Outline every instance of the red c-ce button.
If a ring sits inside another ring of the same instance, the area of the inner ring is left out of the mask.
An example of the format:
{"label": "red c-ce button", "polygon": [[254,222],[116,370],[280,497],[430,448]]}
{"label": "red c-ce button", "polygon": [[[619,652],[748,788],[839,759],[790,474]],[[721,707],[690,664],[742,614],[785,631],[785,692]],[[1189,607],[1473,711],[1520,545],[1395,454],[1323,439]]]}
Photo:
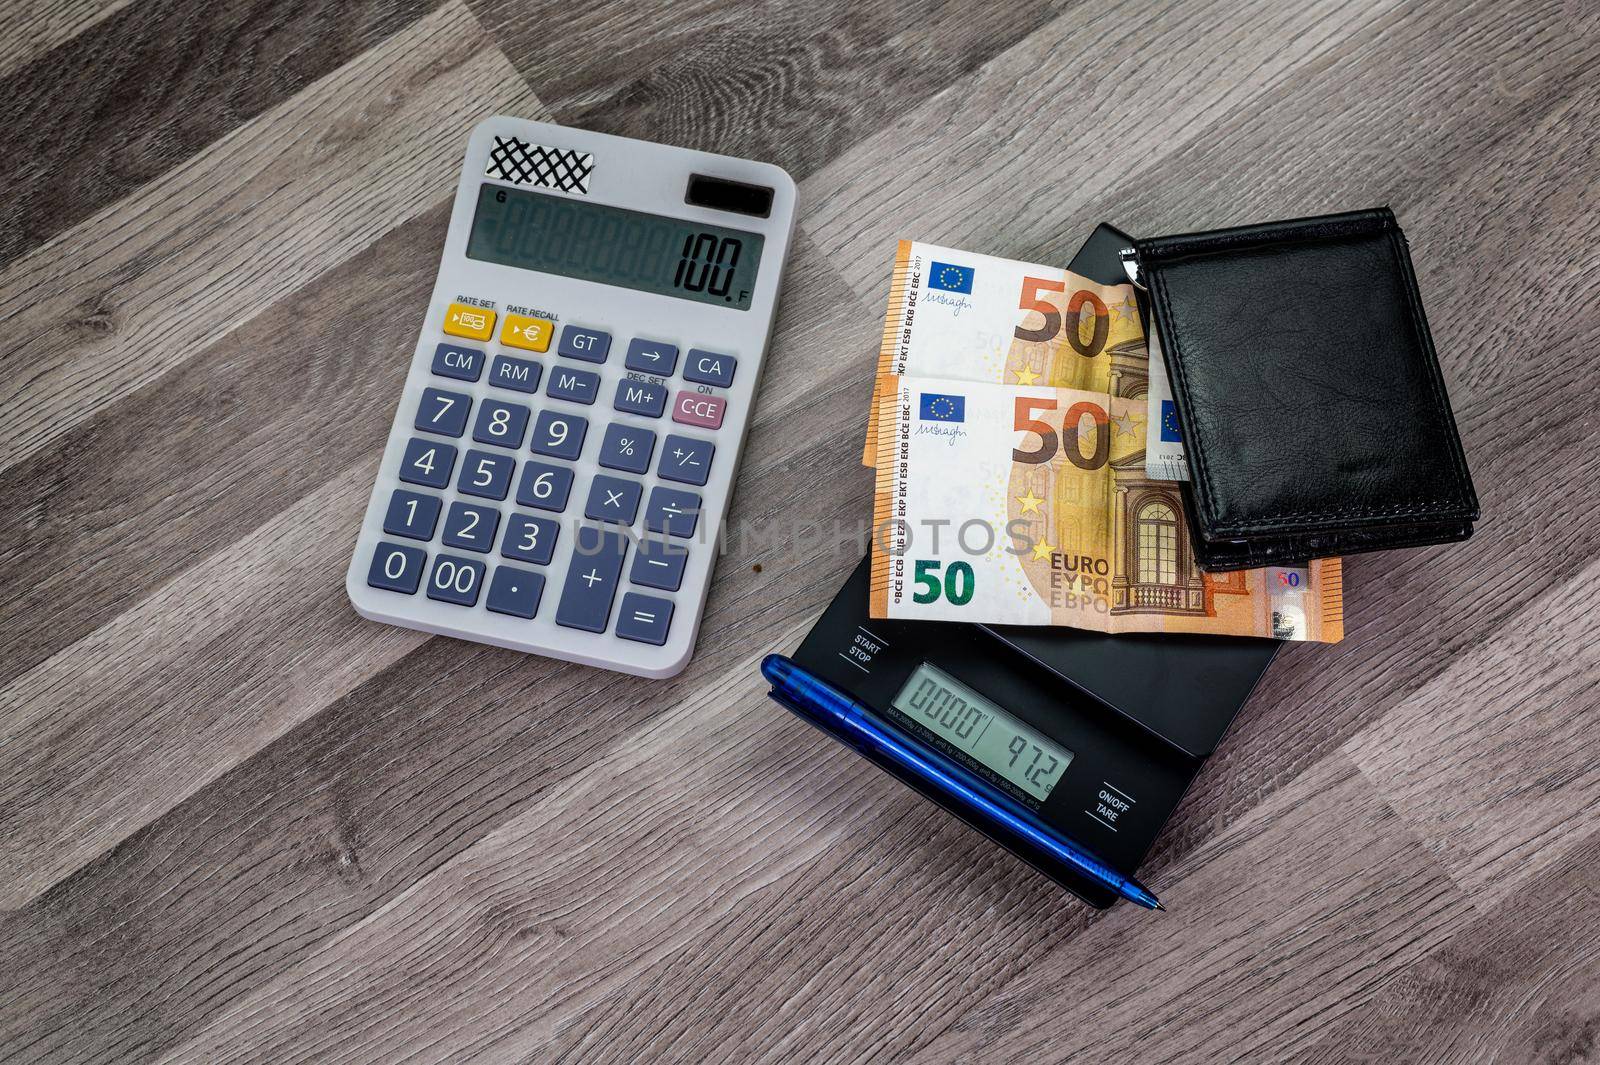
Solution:
{"label": "red c-ce button", "polygon": [[722,422],[726,405],[726,399],[700,393],[684,391],[677,394],[674,403],[672,420],[678,423],[714,429],[719,428]]}

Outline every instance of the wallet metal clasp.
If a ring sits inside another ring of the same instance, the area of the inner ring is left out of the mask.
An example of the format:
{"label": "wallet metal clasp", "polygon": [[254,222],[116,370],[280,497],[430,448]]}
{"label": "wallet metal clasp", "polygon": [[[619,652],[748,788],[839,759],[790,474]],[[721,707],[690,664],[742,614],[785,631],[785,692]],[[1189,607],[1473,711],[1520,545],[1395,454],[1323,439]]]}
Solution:
{"label": "wallet metal clasp", "polygon": [[1141,280],[1136,248],[1129,247],[1119,250],[1118,254],[1125,273],[1131,283],[1143,292],[1148,290]]}

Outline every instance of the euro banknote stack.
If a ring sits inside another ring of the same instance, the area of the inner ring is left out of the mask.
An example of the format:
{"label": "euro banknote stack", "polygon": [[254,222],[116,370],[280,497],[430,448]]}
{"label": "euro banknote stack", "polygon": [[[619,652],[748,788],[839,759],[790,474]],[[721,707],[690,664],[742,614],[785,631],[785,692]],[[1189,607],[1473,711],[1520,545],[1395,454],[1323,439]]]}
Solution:
{"label": "euro banknote stack", "polygon": [[1109,633],[1182,632],[1338,642],[1344,632],[1340,559],[1210,575],[1193,561],[1180,487],[1185,462],[1157,357],[1152,361],[1131,285],[1104,285],[1062,269],[904,241],[898,246],[863,460],[876,471],[870,616],[1002,624],[1063,625]]}

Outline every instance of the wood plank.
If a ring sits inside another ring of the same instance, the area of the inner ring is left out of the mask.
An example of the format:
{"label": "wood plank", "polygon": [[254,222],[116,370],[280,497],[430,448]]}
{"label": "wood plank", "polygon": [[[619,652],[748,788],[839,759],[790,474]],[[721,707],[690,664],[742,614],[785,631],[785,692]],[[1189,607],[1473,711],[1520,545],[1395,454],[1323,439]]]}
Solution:
{"label": "wood plank", "polygon": [[0,683],[10,682],[136,605],[168,581],[246,536],[352,465],[381,452],[406,371],[410,352],[431,291],[449,212],[443,203],[420,218],[402,225],[352,260],[327,272],[207,347],[191,350],[182,369],[113,403],[46,448],[0,473],[0,622]]}
{"label": "wood plank", "polygon": [[[225,1060],[240,1050],[274,1060],[389,1061],[403,1048],[421,1061],[547,1058],[551,1036],[591,1013],[595,1000],[628,995],[639,974],[760,898],[768,903],[799,873],[894,827],[909,798],[898,785],[828,744],[760,696],[759,647],[623,743],[339,939],[238,1003],[164,1059],[172,1062]],[[326,1046],[320,1034],[333,1016],[352,1037]],[[675,1044],[671,1018],[656,1017],[668,1026],[642,1058]],[[793,643],[800,629],[775,632],[778,647]],[[424,986],[449,986],[451,996],[418,995]],[[796,746],[818,755],[796,762]],[[629,1055],[610,1045],[608,1055],[621,1060]]]}
{"label": "wood plank", "polygon": [[1293,1059],[1333,1023],[1371,1000],[1378,986],[1438,945],[1473,911],[1468,901],[1345,757],[1336,753],[1300,777],[1163,876],[1163,894],[1172,911],[1159,915],[1122,907],[1032,966],[1004,989],[985,989],[949,1028],[909,1060],[933,1062],[959,1059],[1200,1061]]}
{"label": "wood plank", "polygon": [[[1048,20],[1061,5],[1049,0],[1001,0],[986,5],[981,19],[967,5],[949,2],[864,5],[847,1],[766,4],[757,12],[736,0],[697,0],[672,4],[671,18],[642,18],[632,5],[469,0],[482,22],[562,121],[601,131],[768,161],[804,176]],[[606,57],[604,62],[572,61],[574,57]]]}
{"label": "wood plank", "polygon": [[[166,1045],[172,1025],[191,1022],[272,977],[271,957],[303,952],[327,934],[331,914],[367,902],[379,926],[406,912],[435,913],[430,891],[444,891],[462,903],[483,888],[488,911],[453,902],[447,907],[479,930],[437,922],[438,965],[514,932],[517,897],[548,907],[545,926],[530,937],[514,933],[502,958],[509,963],[527,947],[551,953],[525,975],[544,979],[559,964],[573,979],[565,994],[581,994],[590,981],[581,975],[598,957],[588,952],[583,915],[618,923],[624,934],[671,939],[673,919],[689,920],[732,878],[764,883],[782,873],[756,851],[728,850],[723,841],[775,830],[744,813],[793,733],[770,727],[783,713],[765,700],[752,662],[765,646],[754,642],[702,681],[705,689],[622,743],[598,713],[621,693],[588,696],[597,679],[638,686],[644,682],[575,669],[550,677],[552,663],[504,653],[500,671],[517,672],[517,690],[547,693],[544,702],[522,701],[485,730],[484,740],[511,758],[534,743],[555,741],[562,758],[539,757],[551,774],[543,800],[518,812],[522,833],[493,832],[481,822],[508,805],[502,774],[519,766],[462,761],[471,731],[456,727],[444,747],[411,750],[410,783],[403,793],[360,794],[363,773],[394,758],[410,728],[426,734],[460,719],[461,706],[491,706],[476,697],[495,672],[458,661],[464,645],[436,639],[422,652],[427,670],[403,680],[457,693],[439,716],[406,704],[398,683],[366,712],[384,719],[390,738],[381,751],[355,751],[298,769],[272,793],[239,788],[226,804],[212,804],[203,831],[223,830],[227,852],[243,833],[250,853],[224,860],[227,871],[188,865],[187,854],[151,855],[107,882],[114,912],[128,913],[129,894],[143,894],[144,922],[93,924],[95,945],[69,934],[39,906],[0,929],[9,963],[0,972],[0,1049],[14,1057],[31,1037],[56,1046],[93,1026],[100,1054]],[[39,980],[64,958],[14,952],[31,932],[36,946],[56,932],[75,958],[86,948],[117,973],[80,972],[75,982]],[[830,806],[808,801],[779,804],[796,812],[789,869],[827,848],[827,838],[810,827]],[[405,891],[415,877],[441,865],[435,852],[452,835],[439,820],[453,811],[467,815],[463,828],[480,838],[470,855],[423,879],[432,889]],[[386,839],[374,803],[409,805],[418,816],[397,821]],[[821,781],[804,774],[775,786],[826,794],[836,790],[823,766]],[[479,801],[426,808],[438,795],[465,786]],[[323,753],[340,747],[335,721],[318,718]],[[176,980],[153,980],[141,995],[142,972],[176,963]],[[265,831],[283,815],[297,820],[297,838]],[[240,907],[228,921],[192,910],[220,903]],[[158,827],[156,834],[192,855],[194,840]],[[277,858],[289,837],[302,840],[298,862]],[[325,949],[346,951],[366,934],[359,929]],[[390,955],[407,972],[417,956],[408,947]],[[276,882],[259,881],[259,863],[279,864]],[[791,639],[798,622],[790,620],[765,635]],[[675,704],[673,686],[656,684],[661,706]],[[284,750],[272,754],[278,775],[294,758]],[[732,713],[722,695],[736,689],[741,710]],[[227,891],[207,891],[204,881],[220,876]],[[382,1055],[389,1044],[380,1038],[364,1052]],[[130,1025],[126,1010],[137,1001],[139,1020]],[[85,884],[68,884],[60,896],[84,891]],[[562,958],[561,942],[584,953]],[[729,854],[735,866],[711,876]],[[318,781],[326,766],[340,775]],[[240,959],[242,942],[257,952]],[[610,903],[627,906],[605,918]],[[632,713],[637,697],[617,709]]]}
{"label": "wood plank", "polygon": [[0,76],[4,76],[38,56],[73,38],[127,6],[130,0],[42,0],[27,5],[23,10],[10,12],[7,20],[0,22]]}
{"label": "wood plank", "polygon": [[[752,894],[683,947],[637,974],[563,1026],[545,1056],[554,1061],[647,1060],[667,1046],[704,1061],[898,1060],[929,1042],[960,1014],[953,1004],[978,1001],[991,989],[1003,987],[1102,917],[976,833],[865,763],[851,759],[866,788],[860,807],[836,815],[848,824],[848,838],[801,870]],[[807,758],[836,758],[834,745],[819,736],[800,742]]]}
{"label": "wood plank", "polygon": [[[1170,5],[1161,20],[1137,20],[1142,32],[1123,32],[1132,12],[1102,5],[1077,5],[958,83],[860,144],[804,182],[803,200],[811,205],[801,224],[868,304],[881,307],[888,291],[888,264],[897,240],[908,235],[944,245],[1005,253],[1011,234],[1056,235],[1072,205],[1120,187],[1127,171],[1161,159],[1199,130],[1249,108],[1297,69],[1326,61],[1379,26],[1389,3],[1371,2],[1354,9],[1328,1],[1287,5],[1258,0],[1242,5],[1194,0]],[[1064,231],[1081,241],[1089,229],[1080,223]],[[1149,71],[1148,77],[1113,76],[1127,70]],[[1084,56],[1081,62],[1060,61],[1063,56]]]}
{"label": "wood plank", "polygon": [[430,0],[186,0],[174,3],[114,4],[101,0],[51,0],[46,4],[11,4],[0,52],[0,117],[8,129],[33,131],[26,150],[0,156],[0,182],[9,192],[0,208],[0,264],[9,265],[28,250],[78,225],[244,123],[276,107],[333,70],[415,21],[434,5]]}
{"label": "wood plank", "polygon": [[1582,619],[1600,617],[1600,561],[1594,561],[1551,596],[1564,609],[1544,623],[1506,627],[1496,638],[1455,659],[1444,672],[1347,743],[1344,749],[1482,910],[1496,907],[1525,889],[1529,880],[1600,831],[1600,821],[1591,815],[1600,804],[1600,766],[1593,757],[1589,713],[1595,708],[1600,651]]}
{"label": "wood plank", "polygon": [[476,119],[503,110],[535,115],[542,112],[536,100],[462,6],[452,2],[228,136],[192,160],[0,271],[0,315],[10,319],[12,339],[0,353],[0,418],[8,424],[10,443],[0,469],[31,455],[107,404],[182,364],[196,351],[453,192],[466,131]]}
{"label": "wood plank", "polygon": [[347,552],[377,469],[376,455],[333,479],[252,533],[178,576],[143,602],[0,691],[0,745],[13,769],[0,779],[0,909],[17,908],[130,835],[325,706],[420,645],[426,635],[365,622],[349,608],[342,583]]}
{"label": "wood plank", "polygon": [[1600,858],[1600,847],[1591,839],[1489,914],[1458,929],[1447,942],[1394,977],[1374,999],[1333,1028],[1303,1056],[1306,1062],[1481,1061],[1581,1061],[1593,1054],[1600,999],[1600,896],[1592,887],[1594,862]]}

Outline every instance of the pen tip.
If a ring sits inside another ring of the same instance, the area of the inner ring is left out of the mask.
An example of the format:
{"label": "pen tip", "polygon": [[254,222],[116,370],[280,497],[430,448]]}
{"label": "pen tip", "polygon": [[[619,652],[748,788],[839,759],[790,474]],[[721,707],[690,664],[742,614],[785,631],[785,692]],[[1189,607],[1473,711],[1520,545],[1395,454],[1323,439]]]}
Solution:
{"label": "pen tip", "polygon": [[1157,901],[1154,908],[1159,911],[1167,911],[1163,904]]}

